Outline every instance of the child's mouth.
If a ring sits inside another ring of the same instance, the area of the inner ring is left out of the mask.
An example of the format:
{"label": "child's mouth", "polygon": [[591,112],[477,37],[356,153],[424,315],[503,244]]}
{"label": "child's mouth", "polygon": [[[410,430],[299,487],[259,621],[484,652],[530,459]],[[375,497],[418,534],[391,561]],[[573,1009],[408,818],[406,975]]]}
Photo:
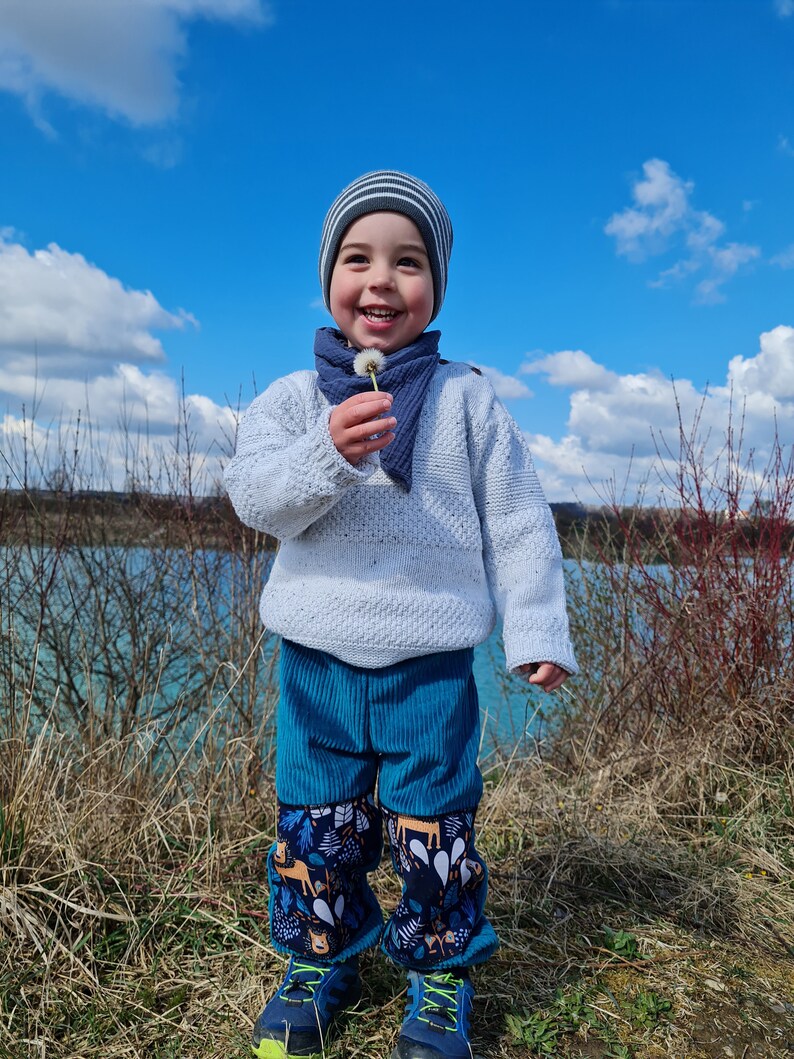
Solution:
{"label": "child's mouth", "polygon": [[364,308],[360,310],[362,314],[368,321],[377,323],[388,322],[396,318],[399,314],[397,310],[368,308]]}

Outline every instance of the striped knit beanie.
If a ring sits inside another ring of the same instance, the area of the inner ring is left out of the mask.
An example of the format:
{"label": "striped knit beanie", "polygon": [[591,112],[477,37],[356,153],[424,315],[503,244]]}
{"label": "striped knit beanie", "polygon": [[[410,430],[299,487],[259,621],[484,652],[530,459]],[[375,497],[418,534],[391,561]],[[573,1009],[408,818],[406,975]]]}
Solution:
{"label": "striped knit beanie", "polygon": [[325,306],[330,309],[330,289],[331,277],[342,237],[351,223],[364,215],[379,211],[397,212],[410,218],[417,226],[422,236],[429,258],[434,290],[434,306],[431,320],[437,316],[443,301],[447,283],[447,274],[453,239],[451,222],[444,206],[429,186],[413,176],[394,170],[381,170],[365,174],[346,187],[334,201],[325,219],[321,239],[319,263],[319,272]]}

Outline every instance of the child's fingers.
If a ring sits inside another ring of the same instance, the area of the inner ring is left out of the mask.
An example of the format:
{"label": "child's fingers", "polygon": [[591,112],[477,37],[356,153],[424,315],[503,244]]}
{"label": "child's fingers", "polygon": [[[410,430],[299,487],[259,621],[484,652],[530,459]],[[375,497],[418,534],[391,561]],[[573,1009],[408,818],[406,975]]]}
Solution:
{"label": "child's fingers", "polygon": [[396,419],[393,417],[382,419],[368,420],[363,423],[358,424],[348,427],[345,432],[346,437],[345,440],[352,442],[364,441],[376,435],[380,435],[386,432],[391,432],[396,425]]}
{"label": "child's fingers", "polygon": [[529,676],[529,682],[535,685],[542,687],[545,692],[550,692],[556,690],[564,683],[568,676],[568,673],[560,667],[554,664],[545,662],[538,665],[536,671]]}
{"label": "child's fingers", "polygon": [[338,405],[333,414],[338,420],[341,426],[349,427],[367,420],[376,418],[388,410],[392,404],[392,398],[390,394],[371,392],[357,394]]}
{"label": "child's fingers", "polygon": [[380,450],[384,448],[394,440],[395,436],[393,432],[387,432],[377,437],[367,439],[366,441],[360,442],[347,446],[344,453],[345,457],[352,462],[356,461],[367,455]]}
{"label": "child's fingers", "polygon": [[392,404],[392,396],[387,393],[368,392],[355,395],[338,405],[331,413],[329,427],[333,443],[344,458],[355,465],[363,456],[386,447],[394,438],[393,429],[396,425],[396,418],[384,416]]}

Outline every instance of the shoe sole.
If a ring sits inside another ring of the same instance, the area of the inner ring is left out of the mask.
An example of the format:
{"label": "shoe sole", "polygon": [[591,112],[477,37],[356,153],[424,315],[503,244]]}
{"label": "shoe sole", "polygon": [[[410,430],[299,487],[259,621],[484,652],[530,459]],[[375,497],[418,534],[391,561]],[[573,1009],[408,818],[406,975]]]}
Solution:
{"label": "shoe sole", "polygon": [[259,1059],[323,1059],[323,1051],[299,1054],[287,1052],[284,1043],[271,1039],[262,1039],[257,1047],[252,1046],[252,1054]]}
{"label": "shoe sole", "polygon": [[[304,1052],[291,1052],[287,1050],[287,1042],[269,1038],[262,1038],[257,1046],[251,1045],[252,1054],[258,1059],[324,1059],[325,1053],[322,1047],[320,1051]],[[362,994],[362,988],[360,980],[354,986],[348,1004],[335,1014],[328,1028],[325,1042],[326,1046],[335,1035],[335,1022],[359,1002]]]}
{"label": "shoe sole", "polygon": [[[304,1052],[291,1052],[287,1050],[287,1042],[269,1038],[262,1038],[257,1045],[251,1045],[252,1055],[259,1059],[324,1059],[325,1053],[322,1045],[320,1051]],[[326,1046],[335,1035],[335,1022],[357,1004],[361,998],[363,990],[361,980],[359,979],[354,982],[349,999],[345,1006],[335,1013],[328,1027],[324,1043]]]}

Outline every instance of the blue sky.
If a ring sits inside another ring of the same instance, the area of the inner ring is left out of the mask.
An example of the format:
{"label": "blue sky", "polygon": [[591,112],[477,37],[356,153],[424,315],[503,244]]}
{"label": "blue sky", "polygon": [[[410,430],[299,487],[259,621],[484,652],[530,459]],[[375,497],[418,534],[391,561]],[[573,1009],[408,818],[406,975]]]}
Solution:
{"label": "blue sky", "polygon": [[794,428],[794,0],[514,0],[485,6],[464,0],[404,0],[399,6],[278,0],[4,0],[0,15],[0,440],[7,455],[17,451],[24,430],[39,444],[88,406],[97,445],[113,469],[120,465],[115,439],[120,407],[130,425],[146,420],[148,444],[169,444],[183,374],[198,446],[216,474],[217,440],[233,426],[228,401],[244,403],[281,373],[312,366],[312,332],[330,321],[320,303],[315,261],[322,218],[335,193],[358,174],[380,166],[406,169],[430,183],[448,207],[456,231],[448,294],[439,320],[443,355],[482,366],[528,435],[550,500],[595,499],[594,484],[612,476],[633,483],[656,472],[653,437],[675,433],[673,377],[685,420],[703,403],[701,420],[718,440],[726,430],[730,400],[744,409],[746,441],[764,454],[775,419],[787,445]]}

